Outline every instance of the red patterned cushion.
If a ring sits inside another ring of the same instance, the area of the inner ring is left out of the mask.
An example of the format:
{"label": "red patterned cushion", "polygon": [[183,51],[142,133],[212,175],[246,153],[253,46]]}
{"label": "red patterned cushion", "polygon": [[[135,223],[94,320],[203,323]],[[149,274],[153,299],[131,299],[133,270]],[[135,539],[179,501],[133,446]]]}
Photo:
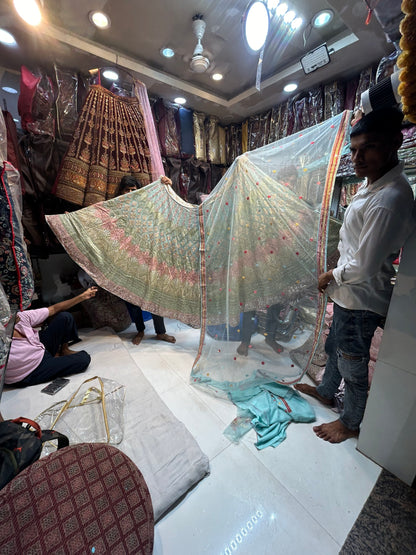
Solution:
{"label": "red patterned cushion", "polygon": [[0,492],[0,553],[65,554],[109,553],[113,555],[130,553],[151,554],[153,549],[154,523],[152,504],[148,488],[140,471],[128,457],[116,448],[103,444],[85,444],[65,448],[39,460],[23,471]]}

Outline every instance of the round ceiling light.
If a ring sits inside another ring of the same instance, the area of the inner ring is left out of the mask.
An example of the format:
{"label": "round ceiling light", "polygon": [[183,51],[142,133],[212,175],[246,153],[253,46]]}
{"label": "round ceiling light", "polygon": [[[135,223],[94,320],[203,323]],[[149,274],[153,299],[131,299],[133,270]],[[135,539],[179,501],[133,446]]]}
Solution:
{"label": "round ceiling light", "polygon": [[292,30],[296,30],[302,25],[303,21],[304,20],[300,17],[298,17],[292,21],[291,26]]}
{"label": "round ceiling light", "polygon": [[97,11],[93,11],[89,13],[89,18],[90,20],[97,28],[102,29],[107,29],[111,26],[111,22],[109,16],[104,13],[105,12]]}
{"label": "round ceiling light", "polygon": [[38,3],[34,0],[13,0],[15,8],[20,17],[27,23],[32,26],[36,26],[40,24],[42,17],[40,9]]}
{"label": "round ceiling light", "polygon": [[105,70],[102,75],[105,78],[112,81],[116,81],[120,78],[119,77],[118,73],[112,70]]}
{"label": "round ceiling light", "polygon": [[3,91],[12,94],[17,94],[18,92],[17,90],[11,87],[5,86],[1,88]]}
{"label": "round ceiling light", "polygon": [[174,99],[174,101],[176,104],[180,104],[182,105],[186,103],[186,99],[182,97],[178,97]]}
{"label": "round ceiling light", "polygon": [[11,46],[16,46],[16,41],[12,34],[7,31],[3,29],[0,29],[0,42],[6,45]]}
{"label": "round ceiling light", "polygon": [[283,3],[279,5],[276,10],[276,15],[280,16],[284,16],[288,10],[288,5],[285,3]]}
{"label": "round ceiling light", "polygon": [[274,11],[278,5],[280,0],[267,0],[267,8],[268,8],[270,12]]}
{"label": "round ceiling light", "polygon": [[333,18],[334,13],[330,10],[322,10],[315,15],[312,20],[312,23],[314,27],[319,28],[323,27],[330,23],[330,22]]}
{"label": "round ceiling light", "polygon": [[287,12],[286,13],[284,16],[284,22],[288,24],[292,22],[296,17],[296,13],[292,10],[291,10]]}
{"label": "round ceiling light", "polygon": [[269,13],[267,8],[263,1],[256,0],[251,3],[246,12],[243,20],[244,32],[244,36],[249,49],[254,52],[259,51],[265,43],[268,34],[269,26]]}
{"label": "round ceiling light", "polygon": [[295,91],[298,87],[299,86],[295,83],[290,83],[286,85],[285,85],[283,89],[286,92],[291,92]]}
{"label": "round ceiling light", "polygon": [[212,75],[212,79],[216,81],[219,81],[223,79],[223,74],[219,73],[215,73]]}
{"label": "round ceiling light", "polygon": [[166,47],[162,49],[161,49],[160,53],[165,57],[167,58],[171,58],[175,55],[175,51],[172,48]]}

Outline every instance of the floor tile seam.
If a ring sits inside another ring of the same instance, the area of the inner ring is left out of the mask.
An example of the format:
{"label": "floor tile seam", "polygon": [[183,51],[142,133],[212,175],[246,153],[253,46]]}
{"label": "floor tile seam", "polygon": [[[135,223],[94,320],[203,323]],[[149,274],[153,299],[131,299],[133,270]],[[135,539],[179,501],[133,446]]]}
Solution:
{"label": "floor tile seam", "polygon": [[343,546],[339,542],[329,530],[316,518],[304,504],[296,495],[296,494],[289,489],[282,481],[273,474],[269,468],[265,465],[261,459],[257,457],[255,453],[254,453],[242,442],[244,446],[257,460],[264,468],[267,472],[288,494],[292,498],[296,500],[296,501],[319,526],[323,530],[324,530],[331,539],[340,547]]}

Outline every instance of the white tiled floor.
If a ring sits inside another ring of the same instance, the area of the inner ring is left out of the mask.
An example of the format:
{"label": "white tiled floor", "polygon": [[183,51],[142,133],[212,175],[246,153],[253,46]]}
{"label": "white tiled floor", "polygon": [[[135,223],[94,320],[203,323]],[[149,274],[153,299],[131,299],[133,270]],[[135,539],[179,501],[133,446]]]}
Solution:
{"label": "white tiled floor", "polygon": [[[177,337],[176,345],[157,343],[146,337],[140,346],[134,347],[130,341],[134,332],[133,327],[120,334],[132,357],[172,412],[186,425],[210,460],[211,473],[156,525],[154,554],[158,555],[225,554],[264,555],[280,553],[293,554],[337,554],[377,479],[381,469],[356,450],[356,439],[351,439],[339,445],[332,445],[318,439],[312,431],[313,424],[290,424],[285,441],[275,449],[269,448],[259,451],[254,447],[255,432],[248,433],[239,445],[233,445],[222,433],[237,413],[235,406],[190,385],[189,378],[199,339],[199,332],[167,319],[167,331]],[[337,415],[312,399],[318,422],[334,420]]]}
{"label": "white tiled floor", "polygon": [[[154,555],[274,555],[278,553],[310,555],[337,554],[377,479],[381,469],[356,450],[356,438],[339,445],[332,445],[318,439],[312,431],[313,424],[291,423],[288,428],[286,440],[276,448],[269,448],[259,451],[254,447],[255,435],[252,430],[239,445],[232,444],[222,433],[236,415],[235,406],[190,385],[189,377],[199,341],[199,332],[174,321],[165,320],[168,332],[176,336],[176,345],[151,340],[152,324],[148,324],[149,333],[138,347],[130,343],[134,333],[133,325],[115,340],[113,332],[104,330],[93,334],[93,356],[116,368],[120,359],[120,349],[127,352],[146,377],[175,416],[186,425],[210,460],[211,474],[205,478],[156,524]],[[13,417],[14,398],[22,390],[9,390],[2,400],[6,418]],[[315,408],[318,422],[333,420],[337,417],[332,411],[311,400]],[[34,399],[29,402],[34,415],[39,413]]]}

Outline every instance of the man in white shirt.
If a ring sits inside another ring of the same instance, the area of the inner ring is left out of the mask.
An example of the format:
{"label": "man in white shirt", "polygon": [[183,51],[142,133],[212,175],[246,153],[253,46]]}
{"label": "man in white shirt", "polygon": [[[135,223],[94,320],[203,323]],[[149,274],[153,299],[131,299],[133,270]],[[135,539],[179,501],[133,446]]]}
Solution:
{"label": "man in white shirt", "polygon": [[403,172],[403,163],[399,162],[397,152],[403,142],[401,127],[403,115],[396,107],[371,112],[360,119],[354,126],[350,135],[351,158],[357,177],[366,179],[347,209],[341,229],[338,247],[340,255],[336,268],[320,275],[318,279],[318,287],[321,292],[325,291],[334,302],[334,317],[325,347],[328,358],[322,383],[317,388],[304,384],[298,384],[294,387],[301,392],[313,396],[330,407],[343,377],[345,384],[344,407],[339,420],[313,427],[317,436],[332,443],[339,443],[350,437],[358,436],[360,424],[364,414],[368,391],[368,366],[371,341],[376,328],[384,323],[392,292],[392,277],[396,274],[392,264],[414,225],[414,197],[408,181]]}

